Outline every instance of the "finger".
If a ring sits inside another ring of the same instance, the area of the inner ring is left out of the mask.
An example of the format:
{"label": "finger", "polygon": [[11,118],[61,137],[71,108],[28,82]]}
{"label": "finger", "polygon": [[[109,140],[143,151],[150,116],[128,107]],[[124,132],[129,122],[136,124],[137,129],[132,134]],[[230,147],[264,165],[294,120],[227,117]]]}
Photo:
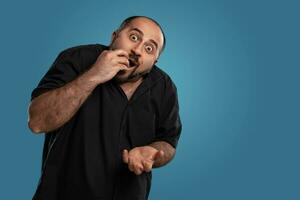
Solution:
{"label": "finger", "polygon": [[129,158],[129,168],[133,171],[143,171],[144,169],[142,162],[136,159]]}
{"label": "finger", "polygon": [[120,62],[115,61],[114,64],[114,65],[119,71],[122,70],[128,71],[132,69],[129,67],[129,62],[125,61],[125,62],[120,61]]}
{"label": "finger", "polygon": [[133,172],[134,172],[134,166],[130,163],[128,163],[128,169]]}
{"label": "finger", "polygon": [[164,156],[164,152],[161,150],[160,150],[157,152],[156,153],[153,158],[154,161],[163,157]]}
{"label": "finger", "polygon": [[143,167],[140,165],[135,165],[134,169],[134,173],[137,175],[140,175],[143,171]]}
{"label": "finger", "polygon": [[143,169],[140,165],[133,163],[129,163],[128,167],[130,171],[131,171],[135,173],[140,172],[138,171],[143,171]]}
{"label": "finger", "polygon": [[116,63],[125,65],[128,69],[129,67],[129,60],[123,57],[124,58],[117,58],[115,61]]}
{"label": "finger", "polygon": [[118,56],[122,57],[122,56],[127,58],[128,59],[129,59],[129,55],[125,50],[119,49],[115,49],[117,50],[113,50],[113,53]]}
{"label": "finger", "polygon": [[129,67],[129,60],[127,58],[123,57],[116,57],[111,60],[112,64],[115,64],[113,65],[117,64],[121,64],[127,66],[125,67]]}
{"label": "finger", "polygon": [[153,162],[148,161],[144,160],[143,161],[144,171],[149,172],[153,169],[152,168]]}
{"label": "finger", "polygon": [[121,63],[117,63],[116,65],[115,63],[114,70],[118,73],[120,71],[128,71],[131,69],[125,65]]}
{"label": "finger", "polygon": [[137,175],[143,174],[142,173],[142,171],[140,170],[136,170],[133,172]]}
{"label": "finger", "polygon": [[128,153],[129,155],[128,150],[124,149],[123,152],[123,161],[124,163],[128,163],[128,158],[129,157]]}
{"label": "finger", "polygon": [[159,157],[163,157],[164,156],[164,152],[165,151],[161,150],[159,152]]}
{"label": "finger", "polygon": [[134,169],[138,169],[143,170],[143,165],[141,161],[136,159],[133,159],[129,160],[129,161],[131,165],[132,165]]}
{"label": "finger", "polygon": [[118,71],[128,71],[131,69],[125,65],[124,65],[120,63],[120,64],[117,65]]}
{"label": "finger", "polygon": [[135,168],[134,164],[135,164],[134,160],[132,159],[133,158],[128,156],[128,167],[130,171],[134,172]]}

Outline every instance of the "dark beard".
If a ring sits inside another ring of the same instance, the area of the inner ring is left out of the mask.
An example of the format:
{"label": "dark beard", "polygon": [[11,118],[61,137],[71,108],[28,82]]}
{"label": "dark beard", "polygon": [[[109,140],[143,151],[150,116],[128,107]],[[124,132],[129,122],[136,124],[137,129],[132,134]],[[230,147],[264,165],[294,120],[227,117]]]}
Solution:
{"label": "dark beard", "polygon": [[134,73],[134,72],[127,77],[129,78],[122,80],[118,79],[115,77],[114,76],[113,80],[120,84],[122,83],[129,82],[134,82],[138,80],[142,77],[144,77],[148,75],[150,73],[151,69],[146,71],[140,72]]}

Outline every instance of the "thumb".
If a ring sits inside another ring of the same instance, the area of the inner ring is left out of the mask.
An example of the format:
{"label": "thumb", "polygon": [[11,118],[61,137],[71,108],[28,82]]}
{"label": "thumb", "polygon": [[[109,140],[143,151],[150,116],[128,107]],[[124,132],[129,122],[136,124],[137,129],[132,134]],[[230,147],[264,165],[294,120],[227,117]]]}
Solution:
{"label": "thumb", "polygon": [[128,163],[128,156],[129,158],[128,153],[129,155],[128,150],[124,149],[123,152],[123,156],[122,154],[123,160],[124,163]]}
{"label": "thumb", "polygon": [[154,161],[163,157],[164,155],[164,151],[160,150],[158,151],[157,151],[153,158]]}
{"label": "thumb", "polygon": [[120,66],[119,70],[122,71],[126,71],[130,68],[123,64],[121,65]]}

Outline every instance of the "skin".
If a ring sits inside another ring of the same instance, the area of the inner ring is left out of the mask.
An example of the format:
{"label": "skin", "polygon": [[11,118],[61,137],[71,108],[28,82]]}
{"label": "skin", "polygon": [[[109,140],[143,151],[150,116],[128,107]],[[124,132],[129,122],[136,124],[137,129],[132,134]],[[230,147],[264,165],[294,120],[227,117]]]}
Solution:
{"label": "skin", "polygon": [[[97,85],[104,83],[112,79],[118,83],[125,93],[129,101],[136,88],[143,82],[143,77],[138,74],[150,71],[158,59],[163,45],[163,36],[159,27],[153,22],[146,18],[136,18],[129,23],[126,27],[121,30],[113,32],[112,39],[109,50],[101,52],[96,61],[89,70],[82,74],[72,81],[59,88],[47,92],[37,97],[30,103],[28,111],[29,115],[28,124],[29,128],[35,133],[46,133],[55,130],[70,120],[72,116],[76,113],[82,104],[92,92]],[[175,156],[175,150],[169,143],[162,141],[158,141],[146,146],[138,147],[128,150],[123,150],[123,161],[128,164],[128,169],[138,175],[144,172],[149,172],[154,167],[159,167],[168,163]],[[138,61],[139,65],[134,67],[130,68],[128,59],[130,54],[134,54],[138,56]]]}
{"label": "skin", "polygon": [[132,83],[136,81],[142,77],[134,77],[136,74],[145,72],[150,71],[153,66],[157,61],[163,44],[163,35],[160,29],[156,24],[149,20],[144,18],[137,18],[132,21],[126,27],[119,31],[115,31],[112,36],[112,42],[109,49],[121,49],[125,50],[128,54],[133,53],[138,56],[139,65],[128,70],[123,74],[118,73],[114,78],[117,81],[122,84],[123,82]]}

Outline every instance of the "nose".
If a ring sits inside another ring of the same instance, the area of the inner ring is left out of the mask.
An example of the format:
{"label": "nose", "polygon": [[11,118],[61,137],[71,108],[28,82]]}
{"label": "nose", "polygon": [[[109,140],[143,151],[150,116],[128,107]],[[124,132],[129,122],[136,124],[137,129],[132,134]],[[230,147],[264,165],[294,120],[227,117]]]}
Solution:
{"label": "nose", "polygon": [[138,56],[141,56],[143,45],[142,43],[140,43],[136,44],[132,49],[131,52]]}

